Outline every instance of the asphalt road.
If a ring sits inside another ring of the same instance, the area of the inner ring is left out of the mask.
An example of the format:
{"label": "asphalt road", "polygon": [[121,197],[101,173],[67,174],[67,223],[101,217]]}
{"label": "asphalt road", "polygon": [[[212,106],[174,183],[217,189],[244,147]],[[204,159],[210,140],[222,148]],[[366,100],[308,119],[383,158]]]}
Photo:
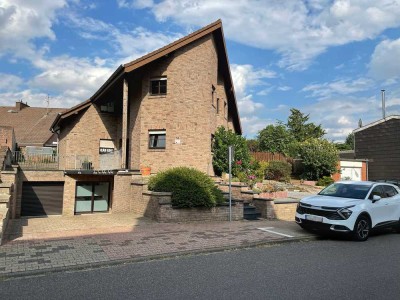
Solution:
{"label": "asphalt road", "polygon": [[366,242],[356,242],[340,239],[325,239],[308,242],[301,242],[203,255],[189,256],[163,260],[143,262],[82,271],[49,274],[36,277],[11,279],[0,283],[0,299],[177,299],[365,299],[400,299],[400,234],[384,233],[372,237]]}

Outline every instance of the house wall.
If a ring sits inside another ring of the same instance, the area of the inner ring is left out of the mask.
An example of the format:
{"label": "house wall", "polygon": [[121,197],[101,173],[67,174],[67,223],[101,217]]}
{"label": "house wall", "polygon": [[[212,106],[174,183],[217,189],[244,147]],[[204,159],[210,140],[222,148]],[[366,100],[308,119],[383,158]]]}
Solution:
{"label": "house wall", "polygon": [[112,114],[106,113],[101,113],[98,107],[92,105],[82,112],[81,112],[62,127],[59,137],[59,161],[60,169],[71,169],[75,164],[75,155],[87,155],[91,157],[94,169],[99,169],[99,151],[100,139],[110,139],[114,140],[115,146],[119,147],[118,143],[121,136],[121,119]]}
{"label": "house wall", "polygon": [[396,119],[392,119],[370,127],[361,131],[355,132],[355,155],[357,159],[368,159],[368,179],[370,180],[391,179],[400,180],[400,129],[400,120]]}
{"label": "house wall", "polygon": [[[151,166],[153,172],[177,166],[187,166],[194,167],[211,175],[213,174],[211,156],[211,134],[215,132],[216,128],[221,125],[228,126],[227,118],[222,111],[224,107],[223,103],[227,100],[222,78],[218,78],[218,58],[212,34],[176,51],[167,57],[151,63],[143,70],[140,95],[129,86],[130,92],[130,147],[131,169],[137,169],[146,165]],[[156,150],[148,149],[149,130],[166,129],[166,149]],[[149,94],[150,78],[167,76],[167,95],[154,96]],[[217,115],[216,106],[216,97],[220,98],[221,112]],[[213,97],[212,90],[213,84],[215,88],[213,105],[212,101]]]}

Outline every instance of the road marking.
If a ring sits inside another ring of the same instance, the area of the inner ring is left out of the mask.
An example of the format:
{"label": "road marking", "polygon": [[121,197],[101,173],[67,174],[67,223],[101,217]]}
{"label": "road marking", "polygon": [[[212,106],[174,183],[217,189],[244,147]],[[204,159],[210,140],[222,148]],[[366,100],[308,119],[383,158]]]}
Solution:
{"label": "road marking", "polygon": [[257,229],[271,233],[272,233],[283,236],[291,238],[294,238],[294,236],[289,235],[285,234],[270,230],[271,229],[275,228],[273,227],[267,227],[265,228],[257,228]]}

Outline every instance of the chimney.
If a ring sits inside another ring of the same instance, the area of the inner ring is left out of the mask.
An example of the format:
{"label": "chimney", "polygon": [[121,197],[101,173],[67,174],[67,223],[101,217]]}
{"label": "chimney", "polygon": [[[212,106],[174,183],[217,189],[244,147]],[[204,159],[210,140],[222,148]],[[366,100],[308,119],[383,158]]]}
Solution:
{"label": "chimney", "polygon": [[26,103],[23,103],[22,100],[17,102],[16,103],[16,107],[17,111],[21,111],[23,109],[27,107],[28,107],[30,106]]}
{"label": "chimney", "polygon": [[383,89],[381,90],[382,104],[382,111],[383,119],[385,119],[386,115],[385,100],[385,90]]}

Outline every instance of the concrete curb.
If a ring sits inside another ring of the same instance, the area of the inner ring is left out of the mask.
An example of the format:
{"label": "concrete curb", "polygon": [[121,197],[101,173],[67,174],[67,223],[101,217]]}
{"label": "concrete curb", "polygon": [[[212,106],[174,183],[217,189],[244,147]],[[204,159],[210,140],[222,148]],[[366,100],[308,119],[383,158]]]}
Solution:
{"label": "concrete curb", "polygon": [[114,260],[91,263],[87,263],[78,265],[63,267],[17,272],[0,275],[0,281],[4,281],[8,280],[45,275],[49,274],[67,272],[73,272],[87,270],[104,268],[128,264],[155,260],[172,259],[186,256],[216,253],[220,252],[237,250],[267,246],[272,246],[300,242],[309,242],[317,239],[317,236],[312,235],[302,236],[303,237],[288,238],[255,242],[251,242],[241,245],[232,245],[208,248],[197,250],[174,252],[156,255]]}

